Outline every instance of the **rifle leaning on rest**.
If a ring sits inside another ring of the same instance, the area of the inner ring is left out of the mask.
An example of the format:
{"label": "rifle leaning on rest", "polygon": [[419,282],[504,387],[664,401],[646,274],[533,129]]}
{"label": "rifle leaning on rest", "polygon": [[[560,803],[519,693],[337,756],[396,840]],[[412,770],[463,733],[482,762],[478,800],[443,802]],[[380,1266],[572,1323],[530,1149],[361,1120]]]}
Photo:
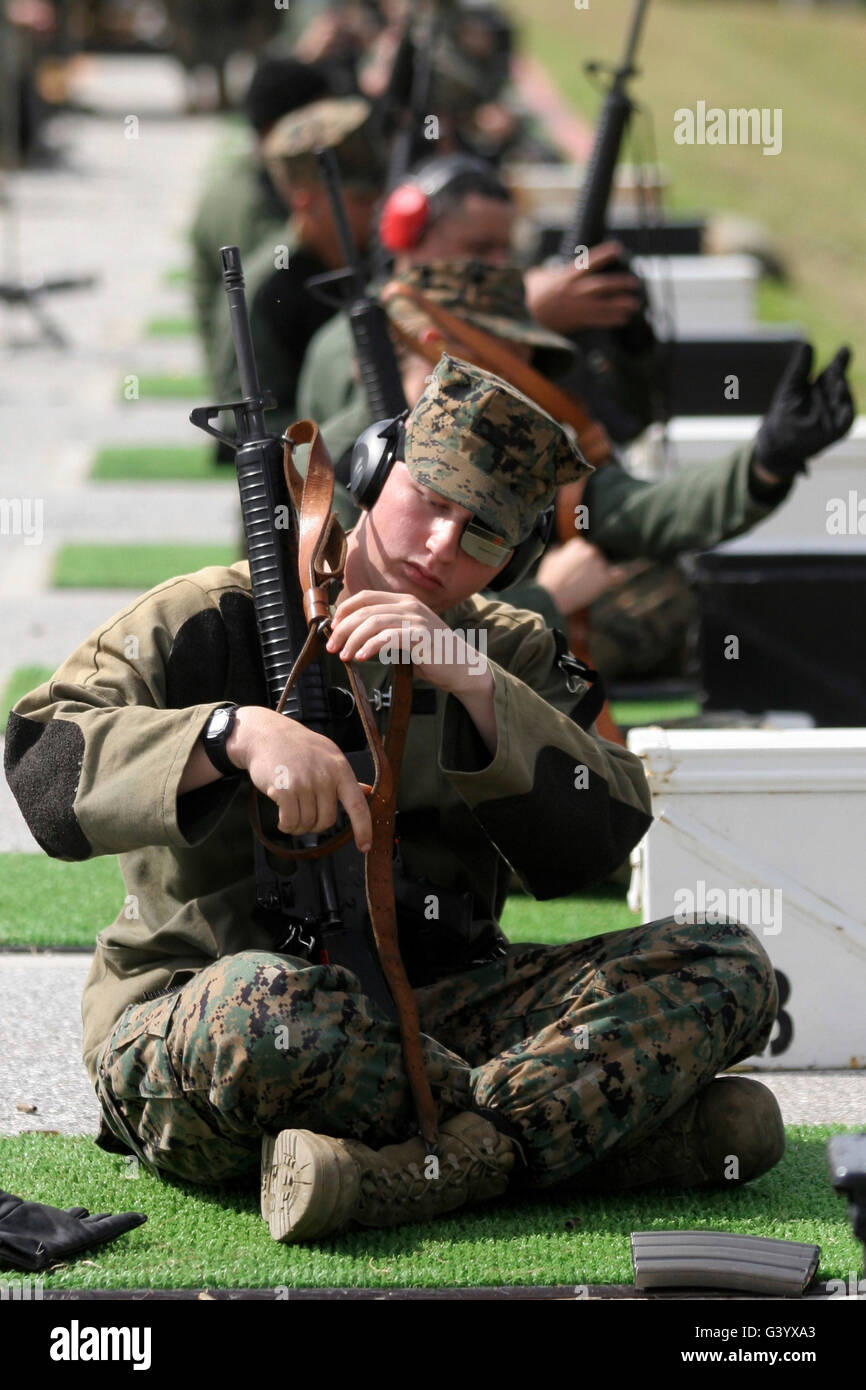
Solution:
{"label": "rifle leaning on rest", "polygon": [[[328,738],[357,710],[370,751],[344,753],[369,800],[374,839],[369,853],[362,856],[353,843],[351,824],[326,838],[316,835],[284,836],[275,829],[275,806],[250,788],[258,918],[273,933],[276,950],[347,968],[358,977],[362,990],[400,1027],[403,1054],[423,1137],[430,1148],[436,1147],[436,1111],[424,1069],[416,1004],[399,955],[393,877],[393,825],[399,765],[411,703],[411,665],[394,667],[394,691],[384,749],[363,686],[349,664],[347,672],[352,690],[327,685],[319,655],[330,632],[329,585],[342,576],[346,541],[331,508],[334,476],[315,423],[298,421],[286,430],[285,443],[265,429],[264,412],[275,403],[260,390],[248,318],[239,248],[226,246],[219,251],[241,386],[240,401],[193,409],[191,422],[234,448],[254,607],[270,707]],[[233,439],[210,423],[222,411],[234,412],[237,436]],[[310,444],[306,481],[301,479],[292,459],[294,446]],[[293,864],[290,874],[273,864],[274,857]],[[364,781],[372,760],[375,779],[372,787]]]}
{"label": "rifle leaning on rest", "polygon": [[[579,350],[579,360],[561,384],[582,398],[616,443],[629,443],[659,416],[658,344],[648,319],[645,296],[643,304],[622,328],[580,330],[573,338]],[[634,59],[648,0],[637,0],[623,61],[612,73],[583,183],[577,197],[573,218],[564,230],[559,249],[560,261],[572,264],[578,249],[596,246],[604,240],[606,216],[620,151],[635,105],[627,91],[629,80],[637,74]],[[619,262],[606,266],[603,273],[620,272],[628,267]],[[585,67],[588,73],[600,72],[600,65],[592,62]]]}

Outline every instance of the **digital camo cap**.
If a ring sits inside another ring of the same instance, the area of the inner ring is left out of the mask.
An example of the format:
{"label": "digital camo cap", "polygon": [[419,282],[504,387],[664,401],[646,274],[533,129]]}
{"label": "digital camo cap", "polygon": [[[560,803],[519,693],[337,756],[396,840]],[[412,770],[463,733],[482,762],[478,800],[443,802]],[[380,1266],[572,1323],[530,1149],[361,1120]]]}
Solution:
{"label": "digital camo cap", "polygon": [[431,323],[422,308],[400,293],[398,286],[403,285],[421,292],[425,297],[470,323],[504,340],[526,344],[533,349],[533,365],[545,375],[558,376],[573,363],[575,355],[574,346],[569,340],[545,327],[532,318],[526,302],[523,272],[517,265],[496,266],[474,261],[464,262],[439,261],[415,265],[393,278],[394,292],[388,295],[387,310],[389,318],[412,334]]}
{"label": "digital camo cap", "polygon": [[453,502],[468,509],[513,547],[530,534],[538,514],[552,501],[556,487],[592,471],[578,447],[572,443],[560,423],[502,378],[444,353],[406,423],[405,463],[413,478]]}

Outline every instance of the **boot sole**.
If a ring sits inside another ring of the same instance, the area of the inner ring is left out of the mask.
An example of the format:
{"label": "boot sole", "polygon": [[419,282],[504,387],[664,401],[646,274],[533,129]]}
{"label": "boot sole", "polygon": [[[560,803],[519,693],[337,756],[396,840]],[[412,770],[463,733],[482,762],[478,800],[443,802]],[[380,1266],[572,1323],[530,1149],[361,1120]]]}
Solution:
{"label": "boot sole", "polygon": [[352,1161],[335,1148],[335,1141],[305,1130],[283,1130],[276,1136],[264,1136],[262,1143],[261,1213],[273,1239],[281,1243],[291,1243],[324,1235],[345,1225],[357,1196],[358,1181]]}

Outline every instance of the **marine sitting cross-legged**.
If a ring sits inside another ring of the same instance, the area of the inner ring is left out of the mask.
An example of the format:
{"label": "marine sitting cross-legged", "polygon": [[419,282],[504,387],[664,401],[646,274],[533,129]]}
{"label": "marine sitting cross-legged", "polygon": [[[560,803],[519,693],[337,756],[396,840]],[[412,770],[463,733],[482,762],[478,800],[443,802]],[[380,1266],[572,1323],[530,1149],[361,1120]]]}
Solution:
{"label": "marine sitting cross-legged", "polygon": [[716,1076],[766,1047],[778,1006],[774,972],[760,942],[745,925],[663,921],[554,947],[508,943],[498,925],[512,869],[537,899],[573,894],[617,866],[651,823],[649,790],[638,758],[593,734],[591,688],[562,665],[561,647],[540,616],[479,595],[522,553],[557,485],[582,475],[586,462],[558,424],[501,379],[444,354],[419,401],[391,442],[349,544],[324,664],[337,683],[351,660],[371,693],[390,686],[395,652],[412,658],[419,706],[410,719],[396,802],[401,872],[444,908],[437,916],[399,915],[401,947],[420,1016],[424,1062],[441,1121],[436,1171],[425,1164],[397,1028],[347,969],[303,952],[283,953],[253,911],[253,856],[247,806],[250,782],[279,807],[279,828],[295,836],[326,831],[344,809],[361,853],[371,842],[371,814],[342,746],[269,708],[258,651],[247,564],[178,577],[151,591],[99,628],[46,683],[17,703],[5,744],[8,781],[45,852],[71,861],[116,852],[137,918],[122,910],[100,936],[83,1000],[85,1062],[103,1104],[102,1146],[131,1149],[155,1170],[197,1183],[262,1182],[262,1211],[277,1240],[310,1239],[355,1223],[377,1226],[424,1219],[524,1187],[616,1190],[655,1183],[702,1187],[757,1177],[779,1161],[785,1141],[772,1092],[751,1079]]}

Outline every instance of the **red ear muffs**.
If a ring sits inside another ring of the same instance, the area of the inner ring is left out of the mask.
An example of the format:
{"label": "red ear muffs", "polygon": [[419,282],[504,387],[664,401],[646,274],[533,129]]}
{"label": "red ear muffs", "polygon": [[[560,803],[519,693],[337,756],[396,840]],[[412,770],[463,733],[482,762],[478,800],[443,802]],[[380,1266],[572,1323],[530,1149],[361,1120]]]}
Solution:
{"label": "red ear muffs", "polygon": [[417,246],[429,218],[430,208],[428,197],[418,185],[410,182],[397,187],[387,198],[380,217],[379,236],[384,247],[395,254]]}

